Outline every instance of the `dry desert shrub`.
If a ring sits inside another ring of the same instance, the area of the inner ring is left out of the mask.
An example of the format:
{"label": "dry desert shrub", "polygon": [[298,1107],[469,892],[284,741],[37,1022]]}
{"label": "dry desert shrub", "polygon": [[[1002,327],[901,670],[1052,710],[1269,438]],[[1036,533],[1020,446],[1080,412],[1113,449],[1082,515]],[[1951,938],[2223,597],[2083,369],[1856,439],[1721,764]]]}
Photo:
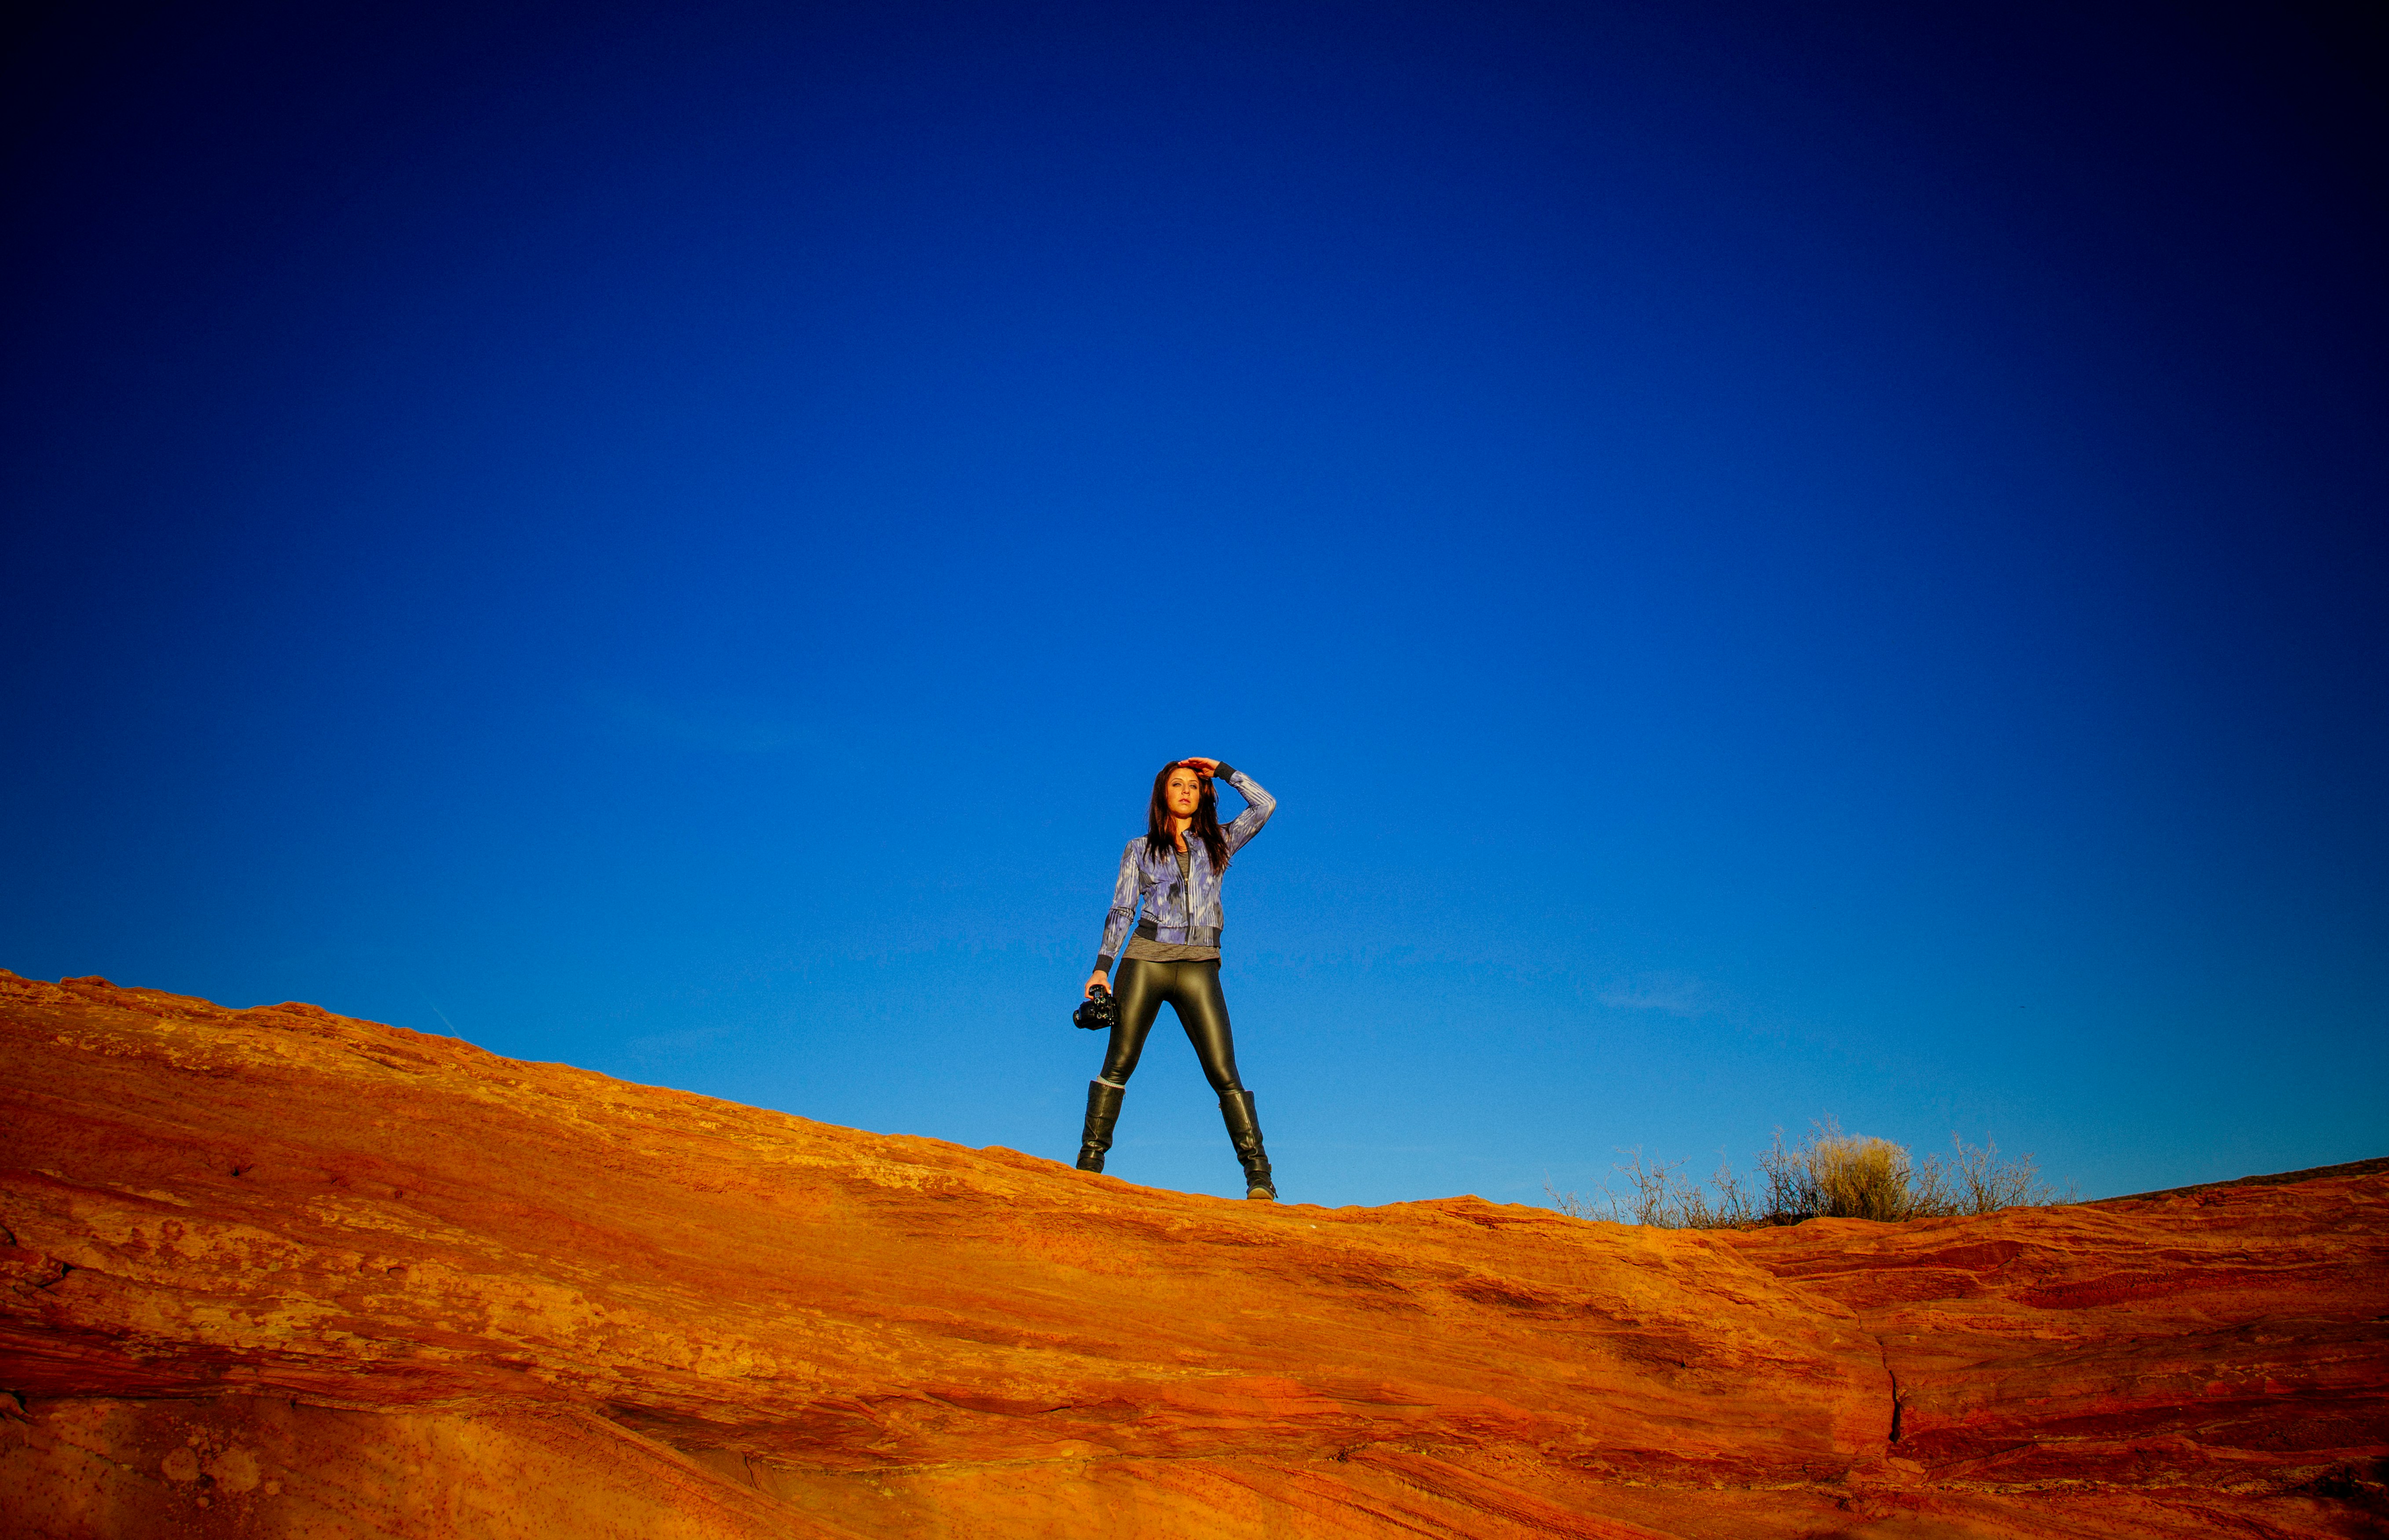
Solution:
{"label": "dry desert shrub", "polygon": [[1807,1153],[1807,1169],[1816,1195],[1814,1212],[1824,1215],[1896,1222],[1912,1216],[1917,1202],[1907,1151],[1883,1139],[1833,1134],[1813,1140]]}
{"label": "dry desert shrub", "polygon": [[1834,1119],[1817,1123],[1805,1145],[1787,1149],[1779,1127],[1769,1149],[1757,1156],[1761,1186],[1755,1191],[1724,1158],[1706,1185],[1680,1177],[1683,1162],[1646,1164],[1641,1148],[1623,1152],[1629,1163],[1614,1167],[1627,1181],[1624,1193],[1604,1187],[1597,1199],[1544,1188],[1556,1208],[1570,1215],[1675,1228],[1718,1228],[1790,1224],[1818,1216],[1888,1221],[1993,1213],[2001,1208],[2074,1201],[2041,1179],[2032,1156],[2002,1160],[1993,1141],[1973,1148],[1953,1133],[1953,1155],[1946,1165],[1937,1156],[1914,1163],[1906,1149],[1886,1139],[1843,1134]]}

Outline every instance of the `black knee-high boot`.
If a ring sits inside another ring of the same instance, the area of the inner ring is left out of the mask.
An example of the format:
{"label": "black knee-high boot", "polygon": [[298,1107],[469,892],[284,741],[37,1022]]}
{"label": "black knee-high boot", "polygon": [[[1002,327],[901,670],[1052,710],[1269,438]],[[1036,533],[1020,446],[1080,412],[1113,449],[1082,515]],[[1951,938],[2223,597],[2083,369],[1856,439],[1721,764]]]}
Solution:
{"label": "black knee-high boot", "polygon": [[1112,1142],[1113,1131],[1124,1096],[1124,1088],[1095,1080],[1090,1082],[1080,1151],[1076,1165],[1079,1170],[1099,1173],[1103,1171],[1105,1156]]}
{"label": "black knee-high boot", "polygon": [[1276,1197],[1271,1167],[1264,1147],[1252,1092],[1239,1089],[1222,1094],[1220,1103],[1226,1127],[1246,1177],[1248,1198],[1273,1201]]}

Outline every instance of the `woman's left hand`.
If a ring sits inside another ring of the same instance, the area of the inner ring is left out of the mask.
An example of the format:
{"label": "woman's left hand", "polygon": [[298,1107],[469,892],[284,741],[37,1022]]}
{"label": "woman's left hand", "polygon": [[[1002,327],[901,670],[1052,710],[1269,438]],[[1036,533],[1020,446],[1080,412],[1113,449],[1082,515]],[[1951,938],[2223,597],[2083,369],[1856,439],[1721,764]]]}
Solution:
{"label": "woman's left hand", "polygon": [[1217,758],[1209,758],[1198,757],[1191,757],[1180,762],[1196,768],[1199,774],[1207,779],[1215,775],[1220,762]]}

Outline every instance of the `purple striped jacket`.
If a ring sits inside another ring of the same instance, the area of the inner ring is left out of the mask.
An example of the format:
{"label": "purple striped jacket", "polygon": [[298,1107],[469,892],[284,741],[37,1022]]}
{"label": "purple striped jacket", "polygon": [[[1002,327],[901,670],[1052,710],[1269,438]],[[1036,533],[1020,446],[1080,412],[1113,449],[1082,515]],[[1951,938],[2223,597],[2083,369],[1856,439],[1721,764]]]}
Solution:
{"label": "purple striped jacket", "polygon": [[[1108,971],[1133,925],[1153,939],[1170,944],[1217,947],[1222,923],[1220,889],[1223,873],[1213,870],[1207,849],[1198,838],[1188,840],[1188,875],[1182,883],[1174,853],[1149,854],[1146,835],[1140,834],[1126,843],[1096,964],[1097,971]],[[1227,782],[1248,805],[1223,831],[1231,857],[1256,834],[1275,810],[1275,798],[1249,777],[1220,763],[1214,780]],[[1143,923],[1136,925],[1139,902],[1143,905]]]}

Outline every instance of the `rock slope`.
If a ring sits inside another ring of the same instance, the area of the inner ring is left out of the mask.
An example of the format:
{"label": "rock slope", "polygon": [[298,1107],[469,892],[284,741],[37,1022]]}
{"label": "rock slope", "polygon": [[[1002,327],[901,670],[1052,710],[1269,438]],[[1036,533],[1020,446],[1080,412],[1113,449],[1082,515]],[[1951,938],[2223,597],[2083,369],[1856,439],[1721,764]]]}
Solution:
{"label": "rock slope", "polygon": [[289,1005],[239,1011],[90,978],[48,985],[0,972],[0,1508],[25,1536],[2340,1536],[2379,1534],[2389,1395],[2389,1177],[2379,1172],[1899,1226],[1826,1221],[1748,1234],[1656,1232],[1461,1198],[1368,1209],[1251,1204],[1139,1188],[1010,1152],[859,1133]]}

